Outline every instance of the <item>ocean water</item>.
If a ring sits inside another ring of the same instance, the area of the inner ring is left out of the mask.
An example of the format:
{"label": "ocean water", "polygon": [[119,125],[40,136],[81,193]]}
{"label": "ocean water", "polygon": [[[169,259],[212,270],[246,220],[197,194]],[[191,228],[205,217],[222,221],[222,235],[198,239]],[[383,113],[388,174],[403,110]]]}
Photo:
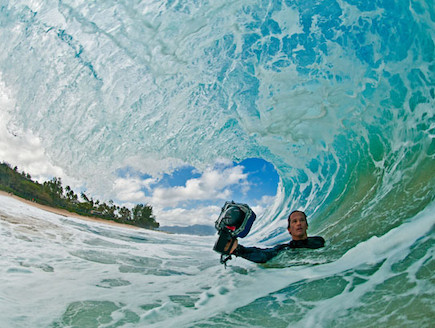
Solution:
{"label": "ocean water", "polygon": [[434,43],[435,9],[432,1],[383,0],[377,1],[179,1],[0,1],[0,87],[8,101],[1,104],[9,133],[18,136],[31,132],[39,137],[48,157],[69,175],[83,177],[96,192],[109,189],[119,167],[164,166],[168,159],[206,168],[221,156],[238,162],[247,158],[262,158],[273,164],[281,178],[276,200],[256,222],[244,244],[271,245],[287,240],[284,219],[290,208],[303,208],[310,218],[310,234],[323,235],[328,245],[321,250],[289,252],[262,266],[239,259],[232,260],[226,269],[218,263],[218,255],[211,250],[215,237],[174,235],[104,226],[44,212],[5,197],[0,197],[0,322],[6,327],[406,327],[431,327],[435,318],[435,202],[435,80]]}

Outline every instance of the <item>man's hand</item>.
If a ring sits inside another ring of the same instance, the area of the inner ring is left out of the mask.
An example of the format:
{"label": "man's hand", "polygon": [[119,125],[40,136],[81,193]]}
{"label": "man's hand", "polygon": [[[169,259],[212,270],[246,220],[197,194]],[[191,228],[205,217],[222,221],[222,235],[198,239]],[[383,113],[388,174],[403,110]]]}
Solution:
{"label": "man's hand", "polygon": [[[229,241],[226,245],[224,249],[225,252],[228,252],[228,254],[232,254],[238,245],[238,241],[237,239],[233,239]],[[228,249],[230,248],[231,244],[233,242],[234,240],[234,242],[230,250]],[[229,250],[229,253],[228,251]]]}

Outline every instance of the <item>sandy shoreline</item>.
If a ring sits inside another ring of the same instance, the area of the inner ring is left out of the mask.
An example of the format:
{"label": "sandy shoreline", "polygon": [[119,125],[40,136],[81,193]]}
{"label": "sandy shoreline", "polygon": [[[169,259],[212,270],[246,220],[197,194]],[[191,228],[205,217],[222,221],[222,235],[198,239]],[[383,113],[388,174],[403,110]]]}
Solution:
{"label": "sandy shoreline", "polygon": [[131,225],[125,224],[120,223],[109,220],[102,219],[94,217],[83,216],[76,213],[70,212],[66,210],[55,208],[48,206],[39,204],[35,202],[30,201],[7,192],[0,190],[0,195],[12,198],[32,206],[48,212],[54,213],[58,215],[80,219],[82,220],[96,222],[104,224],[138,230],[142,228]]}

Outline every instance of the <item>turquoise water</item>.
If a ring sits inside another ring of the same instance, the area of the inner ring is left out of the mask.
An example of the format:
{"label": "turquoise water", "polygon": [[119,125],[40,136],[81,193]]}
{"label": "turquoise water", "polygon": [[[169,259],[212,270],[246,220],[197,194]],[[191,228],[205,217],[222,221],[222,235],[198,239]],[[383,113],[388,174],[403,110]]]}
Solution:
{"label": "turquoise water", "polygon": [[12,327],[86,327],[195,326],[312,327],[430,326],[435,316],[434,248],[435,124],[434,6],[431,1],[326,1],[285,1],[202,2],[190,1],[107,1],[103,3],[82,1],[0,2],[0,38],[3,50],[0,54],[0,76],[2,91],[10,99],[1,110],[8,115],[8,131],[17,136],[29,131],[39,137],[48,157],[69,175],[83,177],[95,191],[110,189],[117,169],[127,166],[137,167],[178,159],[199,168],[212,164],[218,156],[238,161],[248,158],[262,158],[273,164],[280,176],[280,186],[275,201],[257,222],[245,244],[273,245],[287,238],[283,219],[291,208],[303,208],[310,218],[310,233],[323,235],[329,244],[323,250],[285,254],[262,267],[237,259],[224,271],[211,250],[214,238],[173,236],[96,227],[26,209],[6,200],[2,201],[1,320]]}

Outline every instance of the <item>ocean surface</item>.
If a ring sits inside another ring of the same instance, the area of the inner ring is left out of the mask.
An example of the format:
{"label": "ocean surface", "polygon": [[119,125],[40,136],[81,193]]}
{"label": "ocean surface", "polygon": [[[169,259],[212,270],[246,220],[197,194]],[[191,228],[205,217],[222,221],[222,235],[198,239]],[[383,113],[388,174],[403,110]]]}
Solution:
{"label": "ocean surface", "polygon": [[269,246],[289,240],[284,221],[291,208],[305,209],[310,219],[310,234],[322,235],[328,242],[324,249],[288,251],[262,266],[237,258],[229,262],[226,270],[212,249],[216,236],[188,236],[113,227],[48,213],[0,195],[0,320],[2,327],[410,327],[433,327],[435,316],[435,29],[435,9],[433,1],[408,0],[242,1],[0,1],[0,90],[9,100],[1,103],[8,118],[8,131],[17,137],[30,131],[40,139],[48,157],[69,176],[79,176],[101,190],[109,188],[117,169],[172,158],[199,168],[212,164],[218,156],[236,161],[259,157],[273,164],[281,179],[275,201],[257,221],[243,244]]}

